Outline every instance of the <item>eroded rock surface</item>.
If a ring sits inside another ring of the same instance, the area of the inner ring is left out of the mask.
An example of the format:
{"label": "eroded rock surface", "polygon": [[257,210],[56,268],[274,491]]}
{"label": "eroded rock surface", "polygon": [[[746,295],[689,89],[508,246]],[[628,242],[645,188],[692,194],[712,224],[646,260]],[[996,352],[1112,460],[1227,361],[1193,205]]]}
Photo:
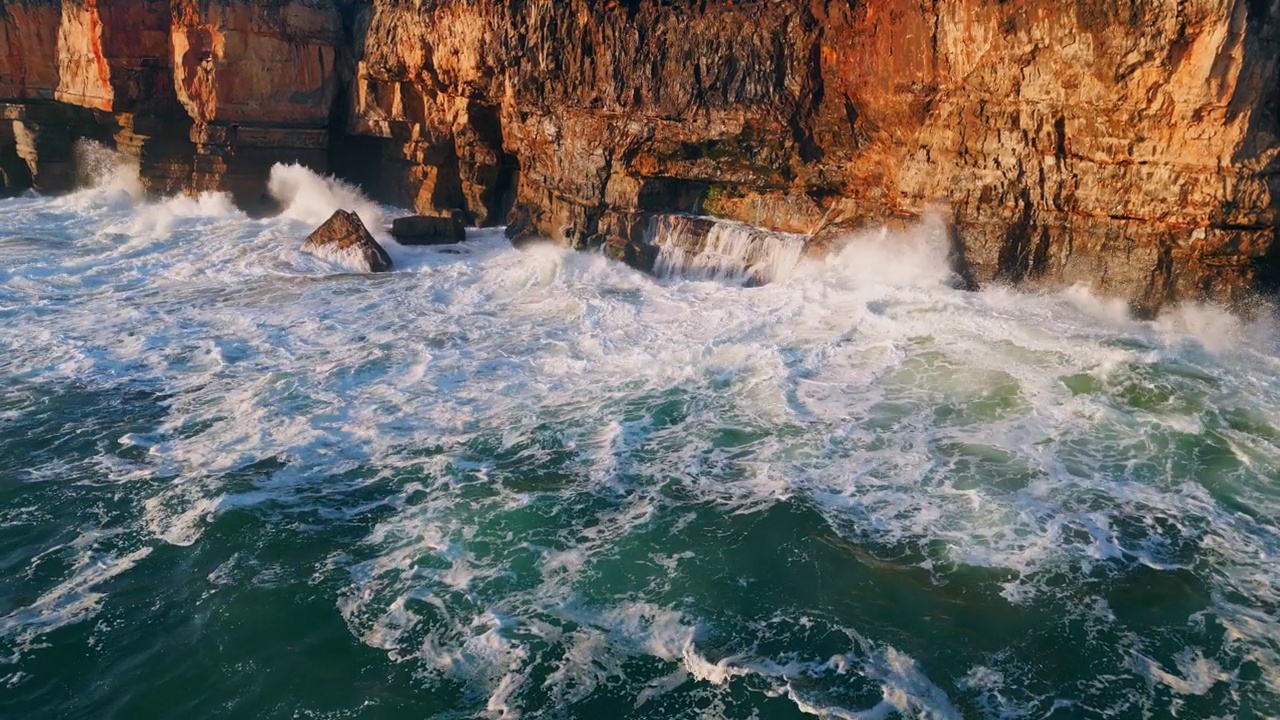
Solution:
{"label": "eroded rock surface", "polygon": [[394,220],[391,229],[392,236],[400,243],[406,245],[432,245],[457,243],[466,240],[465,222],[459,210],[452,213],[435,216],[424,216],[418,215],[398,218]]}
{"label": "eroded rock surface", "polygon": [[13,130],[0,132],[0,165],[5,164],[7,136],[15,136],[13,153],[23,158],[33,187],[53,191],[66,189],[75,177],[67,168],[74,140],[84,137],[108,143],[140,159],[143,182],[155,193],[225,189],[245,208],[263,202],[269,169],[277,162],[301,162],[322,171],[328,168],[330,115],[340,87],[336,57],[347,44],[339,3],[329,0],[250,2],[243,0],[139,0],[131,3],[90,0],[0,0],[0,119]]}
{"label": "eroded rock surface", "polygon": [[0,0],[0,156],[6,190],[25,184],[53,190],[66,183],[67,150],[76,136],[104,138],[141,158],[143,179],[155,190],[226,188],[244,205],[258,200],[271,162],[296,161],[355,180],[374,197],[427,214],[460,206],[477,225],[509,224],[518,236],[540,235],[574,246],[609,245],[616,256],[651,262],[650,217],[673,212],[704,214],[786,233],[834,232],[941,209],[949,217],[959,256],[975,280],[1052,286],[1082,282],[1150,309],[1177,298],[1235,301],[1280,279],[1276,158],[1280,105],[1280,9],[1266,0],[1135,0],[1126,3],[956,0],[624,0],[156,0],[109,4],[91,0]]}
{"label": "eroded rock surface", "polygon": [[374,239],[358,216],[353,212],[338,210],[324,223],[309,235],[302,245],[301,250],[356,271],[374,273],[391,271],[393,261],[379,243]]}

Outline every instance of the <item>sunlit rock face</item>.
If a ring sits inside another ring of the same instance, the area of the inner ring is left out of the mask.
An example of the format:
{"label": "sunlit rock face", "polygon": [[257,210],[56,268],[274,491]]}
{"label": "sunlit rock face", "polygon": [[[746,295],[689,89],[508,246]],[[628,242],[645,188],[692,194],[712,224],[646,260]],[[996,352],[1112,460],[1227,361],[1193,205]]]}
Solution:
{"label": "sunlit rock face", "polygon": [[477,225],[512,224],[514,232],[581,246],[608,245],[617,256],[643,259],[652,214],[679,212],[737,221],[778,232],[829,237],[844,230],[941,209],[950,219],[959,257],[975,280],[1047,285],[1084,283],[1152,309],[1179,297],[1238,301],[1275,277],[1278,10],[1262,0],[1139,0],[1122,4],[890,0],[708,3],[695,0],[474,0],[467,2],[388,0],[180,0],[103,4],[89,0],[3,0],[0,4],[0,93],[9,130],[0,131],[0,164],[8,185],[56,188],[65,181],[66,148],[80,135],[110,139],[142,158],[144,179],[154,191],[226,189],[243,205],[257,202],[270,163],[293,160],[355,180],[380,199],[427,214],[459,208]]}
{"label": "sunlit rock face", "polygon": [[391,258],[369,232],[357,214],[340,209],[307,237],[300,248],[302,252],[314,255],[335,264],[357,272],[374,273],[391,271],[393,264]]}
{"label": "sunlit rock face", "polygon": [[6,148],[7,133],[0,135],[0,159],[16,154],[26,162],[33,187],[50,191],[65,190],[75,175],[67,167],[74,141],[85,136],[115,145],[140,159],[144,183],[154,192],[226,190],[246,207],[262,202],[269,168],[277,162],[303,162],[322,171],[327,168],[330,116],[339,87],[336,56],[345,45],[344,21],[336,3],[297,0],[265,3],[222,0],[145,0],[127,3],[82,0],[7,0],[0,4],[0,102],[4,103],[4,119],[13,123],[15,140]]}
{"label": "sunlit rock face", "polygon": [[351,132],[377,137],[426,161],[402,171],[418,185],[412,196],[476,203],[507,197],[503,168],[519,168],[514,194],[519,229],[573,244],[631,245],[642,240],[650,212],[678,210],[731,219],[790,233],[832,232],[889,218],[919,216],[934,204],[948,209],[964,260],[977,280],[1061,285],[1082,282],[1153,308],[1175,297],[1237,298],[1267,279],[1274,242],[1275,204],[1269,168],[1275,155],[1276,16],[1270,5],[1240,1],[1079,3],[870,0],[866,2],[480,2],[463,3],[375,3],[363,12]]}

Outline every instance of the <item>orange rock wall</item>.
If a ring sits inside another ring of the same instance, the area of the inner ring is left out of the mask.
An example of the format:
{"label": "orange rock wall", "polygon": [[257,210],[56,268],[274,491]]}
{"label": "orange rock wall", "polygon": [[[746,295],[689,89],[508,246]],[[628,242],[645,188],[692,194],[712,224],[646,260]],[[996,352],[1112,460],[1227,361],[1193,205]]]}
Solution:
{"label": "orange rock wall", "polygon": [[951,217],[957,260],[975,281],[1051,286],[1082,282],[1150,309],[1181,297],[1237,301],[1278,280],[1276,156],[1280,121],[1280,10],[1272,0],[795,0],[142,0],[0,0],[0,118],[0,172],[50,189],[66,177],[65,136],[103,136],[142,158],[144,175],[157,191],[229,189],[246,205],[258,200],[271,162],[295,160],[352,177],[378,198],[424,211],[461,207],[475,220],[642,260],[645,220],[656,211],[693,211],[814,236],[817,251],[846,229],[941,209]]}
{"label": "orange rock wall", "polygon": [[951,214],[959,256],[974,279],[1054,286],[1083,282],[1151,309],[1181,296],[1236,301],[1275,279],[1278,11],[1264,0],[1139,0],[1124,3],[1024,0],[843,0],[704,2],[545,0],[413,3],[384,0],[362,11],[349,131],[385,140],[406,163],[403,199],[429,205],[439,197],[464,197],[469,207],[506,196],[501,168],[519,167],[513,221],[520,230],[578,245],[604,244],[632,256],[647,212],[672,209],[707,213],[789,231],[818,233],[817,245],[846,228],[941,208]]}
{"label": "orange rock wall", "polygon": [[302,161],[322,169],[327,166],[329,119],[339,87],[337,56],[344,43],[344,23],[336,3],[308,0],[253,2],[221,0],[137,0],[129,3],[100,0],[5,0],[0,3],[0,102],[17,130],[0,134],[0,162],[7,155],[4,138],[12,134],[37,188],[61,190],[74,179],[64,170],[71,142],[80,135],[102,139],[140,157],[144,179],[156,191],[227,189],[247,206],[260,201],[267,171],[274,162]]}

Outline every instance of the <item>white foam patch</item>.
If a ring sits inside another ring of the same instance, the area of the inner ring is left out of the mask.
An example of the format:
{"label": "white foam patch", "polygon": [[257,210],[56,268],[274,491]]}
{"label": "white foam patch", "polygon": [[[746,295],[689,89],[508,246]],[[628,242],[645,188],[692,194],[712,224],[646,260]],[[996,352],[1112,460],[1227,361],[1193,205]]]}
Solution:
{"label": "white foam patch", "polygon": [[97,142],[81,139],[73,146],[73,157],[77,167],[80,183],[91,192],[137,200],[143,197],[144,191],[137,162]]}
{"label": "white foam patch", "polygon": [[1226,672],[1215,660],[1205,657],[1200,649],[1186,649],[1175,657],[1176,672],[1167,671],[1159,662],[1141,654],[1134,658],[1134,666],[1152,682],[1163,684],[1178,695],[1205,695],[1218,683],[1234,681],[1235,673]]}
{"label": "white foam patch", "polygon": [[272,168],[268,184],[268,192],[283,206],[282,216],[317,226],[327,220],[339,209],[356,213],[371,233],[378,233],[383,227],[383,212],[379,206],[366,198],[358,189],[334,178],[319,176],[310,170],[298,164],[284,165],[278,164]]}
{"label": "white foam patch", "polygon": [[99,586],[131,569],[151,553],[152,547],[144,547],[124,554],[100,553],[91,548],[92,538],[88,541],[83,537],[70,546],[78,551],[73,561],[71,575],[50,588],[31,603],[0,618],[0,636],[20,652],[31,649],[44,636],[63,627],[86,620],[98,612],[106,594],[97,590]]}

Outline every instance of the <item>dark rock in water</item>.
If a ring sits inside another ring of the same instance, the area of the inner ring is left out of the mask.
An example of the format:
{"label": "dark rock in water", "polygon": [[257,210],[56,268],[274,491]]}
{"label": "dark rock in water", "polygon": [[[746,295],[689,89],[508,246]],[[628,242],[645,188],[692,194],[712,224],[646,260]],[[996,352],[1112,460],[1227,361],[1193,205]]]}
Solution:
{"label": "dark rock in water", "polygon": [[433,245],[457,243],[466,239],[465,222],[461,212],[456,211],[447,216],[424,216],[420,215],[398,218],[393,222],[391,233],[399,243],[406,245]]}
{"label": "dark rock in water", "polygon": [[392,270],[392,262],[388,254],[375,240],[355,213],[342,210],[338,210],[323,224],[309,235],[301,250],[361,272],[385,272]]}

